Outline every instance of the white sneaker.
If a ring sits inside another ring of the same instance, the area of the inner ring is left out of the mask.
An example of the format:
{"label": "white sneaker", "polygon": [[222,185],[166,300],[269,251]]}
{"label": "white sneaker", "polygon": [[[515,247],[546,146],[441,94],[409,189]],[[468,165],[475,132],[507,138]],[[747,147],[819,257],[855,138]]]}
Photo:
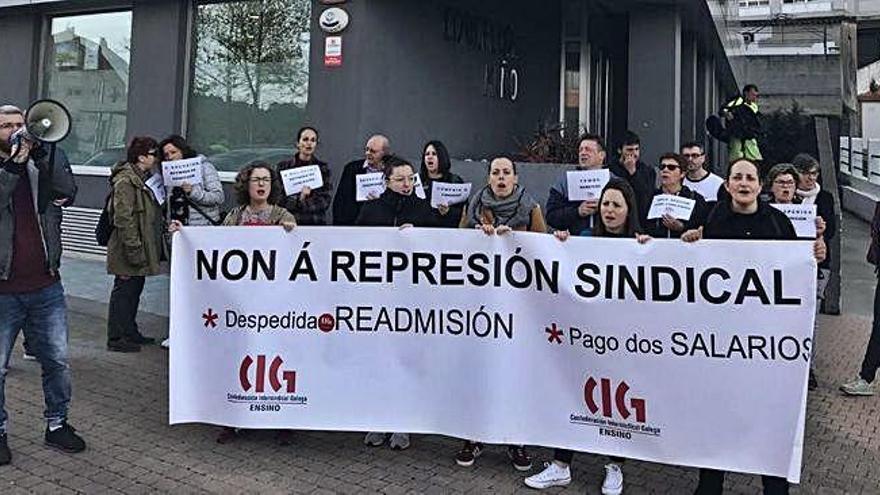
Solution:
{"label": "white sneaker", "polygon": [[170,349],[170,338],[166,338],[166,339],[162,341],[160,345],[161,347],[166,349]]}
{"label": "white sneaker", "polygon": [[537,489],[543,489],[555,486],[567,486],[571,481],[571,472],[569,466],[561,466],[555,462],[544,462],[545,468],[539,473],[529,477],[525,478],[524,483],[529,487]]}
{"label": "white sneaker", "polygon": [[388,438],[388,434],[380,432],[370,432],[365,435],[364,444],[368,446],[376,447],[381,446],[385,443]]}
{"label": "white sneaker", "polygon": [[22,357],[23,357],[24,360],[29,361],[36,361],[36,356],[27,352],[24,352]]}
{"label": "white sneaker", "polygon": [[844,394],[854,396],[870,396],[874,395],[874,389],[873,384],[868,382],[859,376],[858,378],[850,382],[844,384],[840,386],[840,389]]}
{"label": "white sneaker", "polygon": [[393,433],[390,437],[389,445],[391,449],[396,450],[404,450],[410,447],[410,437],[408,433]]}
{"label": "white sneaker", "polygon": [[623,491],[623,476],[622,471],[619,465],[615,463],[610,463],[605,466],[605,478],[602,486],[601,493],[604,495],[621,495]]}

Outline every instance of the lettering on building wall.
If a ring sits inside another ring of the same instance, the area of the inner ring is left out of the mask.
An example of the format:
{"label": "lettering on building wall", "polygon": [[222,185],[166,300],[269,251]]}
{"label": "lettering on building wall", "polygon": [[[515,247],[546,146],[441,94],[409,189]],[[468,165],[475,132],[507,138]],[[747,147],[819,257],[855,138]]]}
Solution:
{"label": "lettering on building wall", "polygon": [[507,59],[501,59],[500,61],[486,64],[484,68],[484,96],[514,102],[519,98],[521,86],[520,70],[515,62]]}
{"label": "lettering on building wall", "polygon": [[496,55],[508,56],[515,53],[515,35],[513,25],[505,25],[494,21],[489,18],[468,13],[448,6],[444,11],[444,23],[443,32],[444,40],[473,50],[480,51]]}

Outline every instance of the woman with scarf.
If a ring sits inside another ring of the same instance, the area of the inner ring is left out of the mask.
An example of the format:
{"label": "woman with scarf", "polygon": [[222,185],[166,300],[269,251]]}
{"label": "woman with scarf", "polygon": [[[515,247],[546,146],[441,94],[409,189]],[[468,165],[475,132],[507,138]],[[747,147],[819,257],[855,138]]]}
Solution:
{"label": "woman with scarf", "polygon": [[[461,177],[451,172],[451,162],[448,151],[444,144],[439,141],[429,141],[424,147],[419,175],[426,194],[427,202],[431,204],[433,182],[460,184],[464,182]],[[432,208],[434,223],[437,227],[457,228],[464,208],[464,204],[451,205],[441,204],[436,209]]]}
{"label": "woman with scarf", "polygon": [[491,161],[488,171],[488,184],[482,188],[470,199],[470,203],[459,225],[460,228],[479,228],[488,235],[495,234],[503,235],[513,230],[547,233],[547,226],[540,206],[523,187],[518,185],[517,165],[509,157],[501,156]]}

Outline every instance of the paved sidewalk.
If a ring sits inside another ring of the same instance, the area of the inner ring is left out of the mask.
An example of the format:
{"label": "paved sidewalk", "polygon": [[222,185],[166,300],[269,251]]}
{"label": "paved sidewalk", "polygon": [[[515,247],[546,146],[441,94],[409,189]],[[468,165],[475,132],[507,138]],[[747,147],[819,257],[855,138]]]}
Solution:
{"label": "paved sidewalk", "polygon": [[[12,466],[0,467],[0,495],[27,493],[349,493],[372,492],[395,493],[535,493],[522,485],[523,475],[512,470],[503,447],[490,447],[472,468],[458,468],[452,459],[461,442],[441,436],[415,436],[411,450],[400,452],[364,447],[360,433],[295,432],[292,446],[278,447],[271,432],[252,432],[233,444],[218,445],[215,441],[219,428],[201,425],[168,427],[167,353],[154,345],[137,354],[118,354],[105,352],[106,299],[111,281],[93,262],[65,260],[65,274],[69,296],[74,396],[70,420],[90,443],[87,452],[77,455],[62,454],[44,447],[39,365],[21,360],[21,349],[17,347],[7,380],[6,398],[10,419],[10,443],[14,457]],[[854,304],[843,317],[821,317],[817,359],[821,388],[809,397],[802,485],[793,489],[794,494],[831,494],[844,493],[880,495],[880,398],[845,398],[836,391],[838,383],[854,377],[870,330],[870,278],[863,275],[870,268],[858,259],[861,247],[855,245],[847,255],[847,268],[859,280],[856,298],[848,285],[843,295]],[[632,461],[625,464],[626,494],[657,493],[690,494],[696,484],[696,470]],[[573,482],[567,489],[550,489],[548,493],[599,493],[605,459],[599,456],[576,455]],[[144,334],[165,337],[167,304],[161,296],[168,279],[152,281],[139,321]],[[761,493],[757,476],[730,475],[726,494]],[[552,454],[549,450],[534,448],[535,469]],[[864,227],[853,223],[855,232]]]}

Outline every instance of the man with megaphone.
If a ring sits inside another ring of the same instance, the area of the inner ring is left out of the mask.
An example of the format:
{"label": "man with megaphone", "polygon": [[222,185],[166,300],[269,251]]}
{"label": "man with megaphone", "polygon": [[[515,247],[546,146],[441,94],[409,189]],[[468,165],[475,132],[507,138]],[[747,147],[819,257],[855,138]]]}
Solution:
{"label": "man with megaphone", "polygon": [[[20,329],[24,329],[26,339],[42,367],[46,425],[45,444],[70,453],[84,451],[86,444],[66,420],[71,395],[70,374],[67,353],[68,328],[65,299],[59,273],[61,249],[61,207],[74,199],[75,186],[68,167],[57,166],[55,144],[69,133],[70,120],[64,109],[56,102],[33,104],[26,116],[19,108],[9,105],[0,106],[0,465],[7,464],[12,460],[7,441],[7,415],[5,409],[5,374],[15,338]],[[40,124],[32,126],[33,120],[38,119]]]}

